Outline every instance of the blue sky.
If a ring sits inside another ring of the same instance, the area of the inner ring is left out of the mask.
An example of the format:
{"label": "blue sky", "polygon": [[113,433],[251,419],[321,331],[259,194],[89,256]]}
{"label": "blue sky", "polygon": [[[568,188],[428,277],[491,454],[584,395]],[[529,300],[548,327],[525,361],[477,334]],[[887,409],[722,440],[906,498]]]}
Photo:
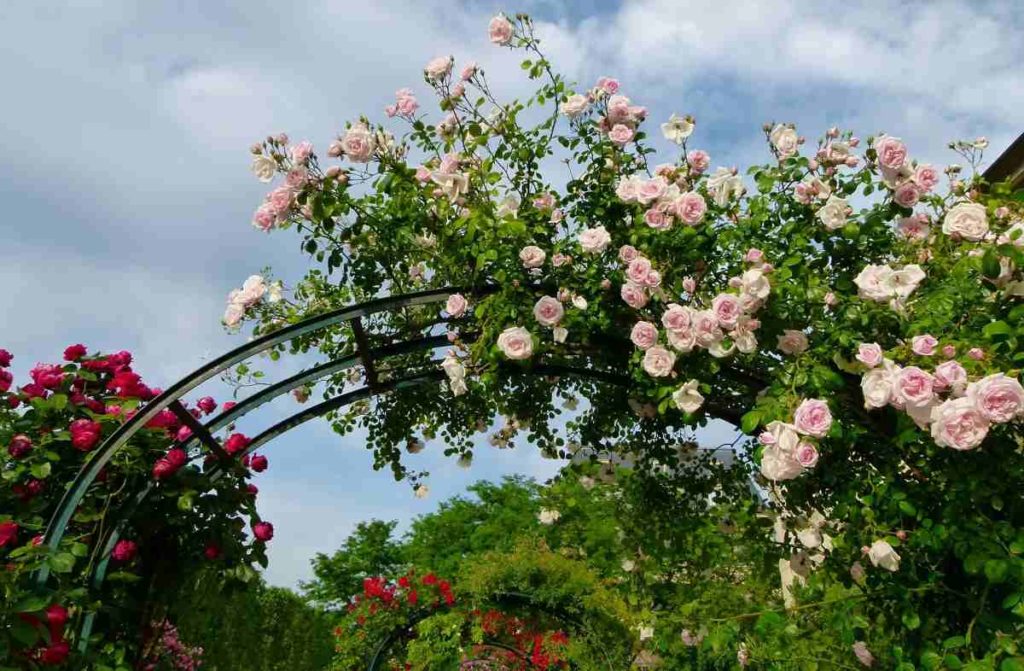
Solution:
{"label": "blue sky", "polygon": [[[300,278],[307,265],[292,234],[260,235],[247,224],[265,189],[248,172],[250,142],[280,130],[323,147],[341,127],[361,113],[378,118],[399,87],[412,86],[428,101],[419,73],[426,60],[444,53],[483,64],[496,88],[512,95],[525,92],[517,57],[486,42],[486,21],[496,10],[532,12],[556,65],[586,86],[601,75],[617,76],[636,103],[648,106],[654,124],[676,111],[697,116],[696,146],[709,150],[715,167],[765,160],[759,126],[770,120],[794,122],[811,138],[835,123],[867,135],[883,131],[905,138],[914,157],[945,165],[955,157],[943,147],[951,139],[987,135],[993,159],[1021,130],[1024,89],[1022,19],[1015,2],[769,2],[646,0],[619,3],[532,1],[517,5],[399,0],[354,3],[347,0],[140,2],[96,0],[75,2],[7,3],[0,10],[0,76],[4,92],[0,113],[0,315],[0,345],[14,351],[19,378],[37,361],[54,360],[68,342],[81,341],[94,348],[134,350],[139,370],[156,384],[166,384],[240,341],[218,324],[227,291],[267,264],[286,282]],[[286,585],[308,575],[307,560],[316,551],[331,551],[358,520],[373,516],[407,520],[476,480],[513,472],[545,477],[557,468],[526,445],[510,452],[482,449],[471,471],[442,461],[436,440],[420,458],[431,473],[431,498],[420,501],[384,473],[373,473],[359,437],[337,437],[322,423],[294,431],[268,450],[272,468],[259,477],[262,512],[277,525],[268,579]],[[294,408],[285,398],[259,418],[253,429]]]}

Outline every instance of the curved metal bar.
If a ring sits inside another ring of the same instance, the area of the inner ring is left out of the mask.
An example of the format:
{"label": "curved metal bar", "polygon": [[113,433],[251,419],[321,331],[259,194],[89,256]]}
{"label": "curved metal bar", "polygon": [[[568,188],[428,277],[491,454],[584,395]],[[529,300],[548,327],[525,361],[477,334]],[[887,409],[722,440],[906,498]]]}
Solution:
{"label": "curved metal bar", "polygon": [[[339,309],[315,316],[256,339],[226,353],[202,366],[169,387],[159,396],[149,402],[130,419],[115,430],[92,455],[91,459],[81,470],[62,498],[48,524],[44,536],[44,542],[53,550],[57,549],[66,527],[87,490],[99,473],[121,447],[151,419],[197,386],[247,358],[294,338],[329,326],[380,312],[411,306],[440,302],[461,289],[444,288],[373,300],[354,306]],[[44,564],[37,573],[37,584],[44,585],[49,575],[49,568]],[[470,292],[476,294],[493,292],[496,288],[489,286]]]}

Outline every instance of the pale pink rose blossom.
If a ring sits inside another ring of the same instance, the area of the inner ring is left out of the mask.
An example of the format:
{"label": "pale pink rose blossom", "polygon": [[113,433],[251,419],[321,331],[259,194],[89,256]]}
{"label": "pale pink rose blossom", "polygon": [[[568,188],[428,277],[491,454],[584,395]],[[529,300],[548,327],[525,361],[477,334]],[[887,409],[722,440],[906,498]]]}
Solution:
{"label": "pale pink rose blossom", "polygon": [[476,62],[468,62],[463,68],[460,74],[460,79],[463,81],[468,81],[477,73],[478,67]]}
{"label": "pale pink rose blossom", "polygon": [[376,145],[375,138],[367,126],[363,122],[350,127],[341,141],[342,148],[346,157],[353,162],[362,163],[368,162],[372,156]]}
{"label": "pale pink rose blossom", "polygon": [[744,257],[744,261],[755,265],[759,265],[763,263],[764,259],[764,253],[762,250],[755,248],[749,248]]}
{"label": "pale pink rose blossom", "polygon": [[1011,421],[1024,412],[1024,389],[1016,378],[1009,377],[1002,373],[996,373],[970,384],[967,388],[967,398],[971,400],[979,412],[986,420],[996,423],[1003,423]]}
{"label": "pale pink rose blossom", "polygon": [[630,336],[631,340],[636,347],[645,351],[657,343],[658,335],[658,329],[653,323],[645,321],[638,321],[632,329]]}
{"label": "pale pink rose blossom", "polygon": [[895,170],[901,169],[906,162],[907,156],[907,149],[905,145],[900,139],[884,135],[875,140],[874,147],[877,154],[878,165]]}
{"label": "pale pink rose blossom", "polygon": [[668,305],[666,310],[662,316],[662,323],[669,331],[684,331],[690,328],[692,322],[690,310],[677,304],[673,303]]}
{"label": "pale pink rose blossom", "polygon": [[256,211],[253,216],[252,225],[256,228],[265,232],[269,232],[274,227],[277,222],[277,216],[275,208],[269,203],[263,203]]}
{"label": "pale pink rose blossom", "polygon": [[794,413],[794,426],[799,433],[819,438],[823,437],[828,433],[833,421],[827,402],[817,399],[804,399]]}
{"label": "pale pink rose blossom", "polygon": [[795,456],[798,462],[805,468],[812,468],[816,465],[819,456],[817,450],[813,444],[802,440],[798,445],[795,451]]}
{"label": "pale pink rose blossom", "polygon": [[644,285],[649,288],[653,289],[659,287],[661,283],[662,279],[661,273],[656,270],[651,270],[647,275]]}
{"label": "pale pink rose blossom", "polygon": [[630,282],[626,282],[621,289],[620,294],[623,300],[631,307],[635,309],[639,309],[645,306],[648,301],[648,297],[644,288],[640,285]]}
{"label": "pale pink rose blossom", "polygon": [[615,79],[602,76],[597,81],[595,87],[611,95],[613,95],[617,93],[620,87],[619,82]]}
{"label": "pale pink rose blossom", "polygon": [[981,241],[989,231],[985,206],[975,202],[962,202],[955,205],[948,210],[943,220],[942,231],[948,235],[953,235],[968,241],[975,242]]}
{"label": "pale pink rose blossom", "polygon": [[782,335],[778,336],[777,345],[779,350],[788,355],[797,355],[806,351],[809,345],[807,337],[803,332],[798,330],[786,329]]}
{"label": "pale pink rose blossom", "polygon": [[585,252],[594,254],[602,252],[607,248],[611,241],[610,236],[604,226],[599,226],[586,229],[579,234],[579,241],[581,246]]}
{"label": "pale pink rose blossom", "polygon": [[668,184],[664,177],[658,176],[652,179],[640,182],[636,194],[637,201],[646,205],[655,201],[665,194]]}
{"label": "pale pink rose blossom", "polygon": [[899,206],[910,208],[917,204],[921,194],[918,186],[913,182],[907,181],[897,187],[893,195],[893,199]]}
{"label": "pale pink rose blossom", "polygon": [[439,56],[428,62],[424,69],[425,74],[429,80],[436,81],[442,80],[450,74],[454,60],[451,56]]}
{"label": "pale pink rose blossom", "polygon": [[626,275],[629,281],[639,284],[645,284],[648,275],[652,270],[652,266],[650,261],[642,256],[639,256],[630,262],[626,270]]}
{"label": "pale pink rose blossom", "polygon": [[671,228],[672,222],[671,216],[667,216],[665,212],[655,208],[651,208],[644,213],[644,222],[651,228],[657,230],[665,230]]}
{"label": "pale pink rose blossom", "polygon": [[656,345],[646,350],[643,360],[643,369],[650,375],[654,377],[666,377],[671,373],[675,362],[676,355],[663,347]]}
{"label": "pale pink rose blossom", "polygon": [[702,173],[710,166],[710,157],[708,153],[702,150],[693,150],[688,153],[686,158],[691,170],[697,173]]}
{"label": "pale pink rose blossom", "polygon": [[559,253],[555,253],[552,257],[552,265],[555,267],[560,267],[569,263],[571,263],[572,259],[570,256]]}
{"label": "pale pink rose blossom", "polygon": [[930,192],[939,182],[939,172],[934,166],[927,164],[921,164],[916,167],[913,178],[916,184],[925,192]]}
{"label": "pale pink rose blossom", "polygon": [[929,405],[932,401],[934,396],[934,379],[932,375],[915,366],[909,366],[899,370],[895,373],[893,387],[893,400],[901,405],[921,407]]}
{"label": "pale pink rose blossom", "polygon": [[956,354],[956,347],[952,344],[943,346],[941,351],[943,356],[947,358],[953,358]]}
{"label": "pale pink rose blossom", "polygon": [[307,140],[305,140],[291,147],[291,159],[296,164],[305,164],[313,154],[313,144]]}
{"label": "pale pink rose blossom", "polygon": [[929,334],[925,334],[912,337],[912,344],[911,348],[914,353],[923,356],[932,356],[935,352],[936,348],[938,344],[938,340],[933,336]]}
{"label": "pale pink rose blossom", "polygon": [[635,176],[627,177],[623,176],[619,180],[616,186],[616,196],[624,202],[637,202],[639,189],[642,182],[639,178]]}
{"label": "pale pink rose blossom", "polygon": [[874,368],[866,373],[862,378],[861,383],[862,393],[865,398],[865,409],[874,409],[884,407],[889,404],[892,399],[893,383],[893,377],[894,371],[884,368]]}
{"label": "pale pink rose blossom", "polygon": [[621,124],[615,124],[608,134],[609,139],[616,145],[623,146],[628,143],[633,139],[634,133],[628,126]]}
{"label": "pale pink rose blossom", "polygon": [[980,413],[972,399],[964,397],[945,401],[934,409],[932,415],[931,434],[937,445],[958,450],[970,450],[978,447],[987,435],[989,424],[988,420]]}
{"label": "pale pink rose blossom", "polygon": [[635,259],[639,254],[638,250],[634,247],[630,245],[623,245],[619,251],[619,259],[627,264]]}
{"label": "pale pink rose blossom", "polygon": [[676,214],[683,222],[689,225],[694,226],[700,223],[706,212],[706,203],[700,194],[693,192],[687,192],[680,195],[673,203],[673,207]]}
{"label": "pale pink rose blossom", "polygon": [[900,234],[910,240],[922,241],[927,239],[930,229],[930,225],[926,217],[915,215],[914,216],[906,217],[900,219],[897,226]]}
{"label": "pale pink rose blossom", "polygon": [[561,320],[564,315],[564,310],[560,301],[554,297],[548,296],[544,296],[537,301],[534,308],[534,315],[536,319],[541,325],[553,327]]}
{"label": "pale pink rose blossom", "polygon": [[560,104],[559,108],[562,113],[571,119],[576,118],[583,114],[589,106],[589,101],[585,96],[578,94],[571,94],[564,102]]}
{"label": "pale pink rose blossom", "polygon": [[974,360],[979,361],[984,359],[985,354],[983,349],[976,347],[972,347],[968,352],[968,357]]}
{"label": "pale pink rose blossom", "polygon": [[857,641],[852,646],[852,650],[859,662],[866,667],[872,667],[875,661],[873,656],[863,641]]}
{"label": "pale pink rose blossom", "polygon": [[468,305],[467,299],[462,294],[456,293],[449,296],[446,302],[445,311],[451,316],[457,318],[462,316],[465,312]]}
{"label": "pale pink rose blossom", "polygon": [[718,323],[717,317],[713,311],[709,310],[702,310],[695,313],[692,318],[693,328],[697,342],[703,347],[708,347],[722,339],[723,335]]}
{"label": "pale pink rose blossom", "polygon": [[826,306],[831,308],[838,305],[838,299],[834,292],[828,291],[823,298],[823,302]]}
{"label": "pale pink rose blossom", "polygon": [[515,360],[521,360],[529,358],[533,352],[532,334],[523,327],[511,327],[504,330],[498,337],[497,344],[499,348],[507,358]]}
{"label": "pale pink rose blossom", "polygon": [[668,330],[666,333],[669,344],[676,350],[683,353],[690,353],[696,345],[696,333],[691,329],[683,329],[681,330]]}
{"label": "pale pink rose blossom", "polygon": [[721,327],[727,329],[731,329],[735,327],[739,318],[743,312],[738,297],[733,294],[727,294],[723,293],[716,296],[712,302],[712,309]]}
{"label": "pale pink rose blossom", "polygon": [[967,380],[967,373],[961,364],[954,360],[950,360],[941,363],[935,369],[933,375],[936,388],[942,390],[952,390],[954,395],[960,395],[965,387]]}
{"label": "pale pink rose blossom", "polygon": [[431,177],[431,170],[425,166],[418,166],[416,170],[415,176],[417,181],[421,183],[426,183],[430,181]]}
{"label": "pale pink rose blossom", "polygon": [[688,276],[683,279],[682,283],[684,291],[692,295],[696,289],[696,282],[694,278]]}
{"label": "pale pink rose blossom", "polygon": [[537,268],[542,266],[546,258],[546,253],[537,246],[530,245],[523,248],[519,253],[519,257],[524,267],[528,269]]}
{"label": "pale pink rose blossom", "polygon": [[488,26],[488,34],[490,41],[494,44],[501,46],[506,46],[511,44],[514,31],[513,25],[503,14],[499,14],[491,19]]}

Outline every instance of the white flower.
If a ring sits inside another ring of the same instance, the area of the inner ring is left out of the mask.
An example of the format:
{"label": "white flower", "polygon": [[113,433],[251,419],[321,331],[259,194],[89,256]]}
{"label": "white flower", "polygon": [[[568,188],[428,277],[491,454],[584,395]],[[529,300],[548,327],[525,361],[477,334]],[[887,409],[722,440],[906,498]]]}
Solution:
{"label": "white flower", "polygon": [[698,391],[698,381],[691,379],[676,390],[672,396],[674,402],[679,409],[687,413],[695,413],[702,406],[705,399]]}
{"label": "white flower", "polygon": [[564,343],[566,339],[568,334],[568,330],[564,327],[556,326],[553,330],[553,338],[556,343]]}
{"label": "white flower", "polygon": [[603,251],[607,248],[611,241],[610,235],[604,226],[599,226],[586,229],[579,234],[579,241],[584,251],[588,253],[599,253]]}
{"label": "white flower", "polygon": [[279,280],[269,285],[268,290],[268,300],[273,303],[281,301],[283,297],[283,283]]}
{"label": "white flower", "polygon": [[499,348],[507,358],[514,360],[521,360],[531,358],[533,351],[532,336],[529,331],[522,327],[511,327],[504,330],[499,336],[497,340],[497,344]]}
{"label": "white flower", "polygon": [[846,224],[847,216],[847,209],[848,205],[846,200],[833,195],[829,197],[828,201],[819,209],[817,216],[826,228],[831,231],[837,230],[841,228]]}
{"label": "white flower", "polygon": [[558,510],[550,509],[542,509],[538,515],[538,519],[541,524],[548,525],[552,525],[560,519],[561,515]]}
{"label": "white flower", "polygon": [[260,182],[267,183],[272,180],[277,168],[276,162],[272,159],[263,155],[255,156],[252,163],[251,170]]}
{"label": "white flower", "polygon": [[588,302],[583,296],[579,295],[575,295],[572,300],[573,305],[580,310],[586,310],[588,306]]}
{"label": "white flower", "polygon": [[890,281],[893,270],[887,265],[868,265],[858,274],[854,281],[858,288],[858,295],[862,298],[881,302],[887,300],[891,297]]}
{"label": "white flower", "polygon": [[681,117],[673,113],[667,122],[661,125],[661,129],[666,139],[681,145],[683,141],[691,135],[694,129],[694,124],[691,117]]}
{"label": "white flower", "polygon": [[450,380],[462,380],[465,376],[465,367],[454,354],[453,352],[449,352],[441,364],[441,367],[445,372]]}
{"label": "white flower", "polygon": [[441,191],[448,199],[453,201],[457,199],[468,190],[469,182],[467,175],[459,173],[447,173],[433,172],[430,178],[439,187]]}
{"label": "white flower", "polygon": [[772,144],[782,157],[787,157],[796,153],[798,146],[798,136],[794,128],[781,124],[777,124],[770,133],[770,140]]}
{"label": "white flower", "polygon": [[515,217],[517,215],[520,204],[520,198],[514,194],[508,195],[500,202],[496,211],[496,216],[500,218],[507,216]]}
{"label": "white flower", "polygon": [[560,111],[569,118],[575,118],[581,115],[586,110],[589,105],[587,98],[579,94],[571,94],[560,106]]}
{"label": "white flower", "polygon": [[729,168],[719,167],[709,178],[707,182],[708,188],[712,193],[714,202],[720,207],[724,207],[733,196],[739,196],[743,190],[743,186],[742,179],[733,173]]}
{"label": "white flower", "polygon": [[809,345],[807,337],[803,332],[798,330],[786,329],[782,335],[778,336],[777,345],[779,350],[788,355],[797,355],[806,351]]}
{"label": "white flower", "polygon": [[868,557],[873,565],[884,569],[893,572],[897,571],[899,567],[900,557],[888,542],[881,540],[877,540],[869,547]]}
{"label": "white flower", "polygon": [[416,487],[414,491],[414,495],[419,499],[423,499],[427,497],[429,493],[429,488],[426,484],[421,484]]}
{"label": "white flower", "polygon": [[892,369],[884,367],[871,369],[863,377],[861,383],[862,390],[865,400],[865,408],[869,409],[885,407],[890,401],[892,394]]}
{"label": "white flower", "polygon": [[639,638],[641,641],[646,640],[653,638],[654,634],[654,627],[649,625],[644,625],[639,628]]}
{"label": "white flower", "polygon": [[635,562],[630,559],[626,559],[622,561],[621,566],[623,571],[629,573],[633,572],[635,569]]}

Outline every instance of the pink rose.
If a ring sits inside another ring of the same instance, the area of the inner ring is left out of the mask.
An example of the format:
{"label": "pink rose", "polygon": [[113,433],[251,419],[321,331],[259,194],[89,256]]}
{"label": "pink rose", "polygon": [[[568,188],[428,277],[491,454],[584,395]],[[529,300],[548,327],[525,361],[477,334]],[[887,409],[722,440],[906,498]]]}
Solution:
{"label": "pink rose", "polygon": [[654,346],[646,350],[643,360],[643,369],[650,375],[654,377],[663,377],[667,376],[671,373],[674,366],[676,355],[672,352],[660,346]]}
{"label": "pink rose", "polygon": [[629,280],[637,284],[645,285],[648,274],[652,271],[651,261],[639,255],[629,263],[626,271],[626,275]]}
{"label": "pink rose", "polygon": [[794,424],[797,431],[803,434],[821,438],[827,434],[832,424],[832,416],[826,402],[818,399],[804,399],[794,413]]}
{"label": "pink rose", "polygon": [[532,357],[533,349],[532,335],[524,327],[511,327],[504,330],[499,336],[497,342],[498,347],[507,358],[514,360],[523,360]]}
{"label": "pink rose", "polygon": [[942,363],[937,366],[934,372],[934,377],[935,387],[939,389],[951,389],[955,395],[959,395],[962,391],[967,381],[967,373],[963,366],[956,361],[950,360]]}
{"label": "pink rose", "polygon": [[913,181],[907,181],[897,187],[893,195],[894,200],[899,206],[910,208],[917,204],[921,194],[918,186]]}
{"label": "pink rose", "polygon": [[805,441],[801,441],[797,446],[795,453],[796,460],[805,468],[813,468],[816,464],[818,460],[818,453],[814,445]]}
{"label": "pink rose", "polygon": [[930,404],[933,399],[934,378],[930,374],[915,366],[909,366],[896,372],[893,383],[893,397],[897,404],[904,404],[908,406],[924,407]]}
{"label": "pink rose", "polygon": [[712,311],[714,312],[720,326],[726,329],[731,329],[735,327],[739,318],[742,313],[742,309],[738,297],[732,294],[727,294],[723,293],[715,297],[712,302]]}
{"label": "pink rose", "polygon": [[376,145],[374,137],[372,133],[366,125],[361,122],[350,127],[341,141],[342,148],[346,157],[353,162],[363,163],[368,162],[371,158]]}
{"label": "pink rose", "polygon": [[452,317],[458,318],[462,316],[468,306],[468,301],[462,294],[456,293],[449,296],[446,302],[445,311]]}
{"label": "pink rose", "polygon": [[709,167],[710,161],[710,157],[707,152],[700,150],[693,150],[688,153],[686,158],[691,170],[697,173],[702,173]]}
{"label": "pink rose", "polygon": [[680,332],[688,330],[692,323],[690,309],[673,303],[668,305],[666,310],[662,316],[662,324],[670,331],[675,331]]}
{"label": "pink rose", "polygon": [[436,81],[444,79],[451,71],[454,59],[450,56],[439,56],[428,62],[424,68],[424,72],[429,80]]}
{"label": "pink rose", "polygon": [[651,208],[644,213],[644,222],[651,228],[657,230],[665,230],[672,227],[672,218],[659,208]]}
{"label": "pink rose", "polygon": [[965,397],[946,401],[933,410],[932,415],[931,434],[937,445],[958,450],[969,450],[977,447],[983,441],[987,434],[989,423],[970,398]]}
{"label": "pink rose", "polygon": [[971,400],[977,409],[986,420],[997,423],[1004,423],[1012,420],[1024,411],[1024,387],[1014,378],[1009,377],[1002,373],[996,373],[988,376],[967,386],[967,398]]}
{"label": "pink rose", "polygon": [[703,198],[700,194],[693,192],[687,192],[682,194],[674,201],[673,207],[676,214],[684,223],[693,226],[697,225],[702,219],[706,211],[706,204]]}
{"label": "pink rose", "polygon": [[634,135],[633,130],[622,124],[615,124],[612,128],[608,135],[609,139],[615,144],[619,146],[623,146],[632,140]]}
{"label": "pink rose", "polygon": [[611,241],[610,236],[604,226],[599,226],[586,229],[579,234],[579,241],[584,252],[595,254],[602,252],[607,248]]}
{"label": "pink rose", "polygon": [[639,203],[647,205],[662,197],[665,193],[668,187],[667,182],[664,177],[659,176],[652,179],[641,182],[636,192],[636,197]]}
{"label": "pink rose", "polygon": [[930,192],[939,182],[939,172],[933,166],[926,164],[917,165],[913,178],[916,184],[925,192]]}
{"label": "pink rose", "polygon": [[639,309],[647,305],[648,299],[646,292],[643,286],[630,282],[626,282],[622,287],[620,293],[623,300],[631,307],[635,309]]}
{"label": "pink rose", "polygon": [[683,279],[682,283],[684,291],[692,295],[696,289],[696,282],[694,278],[688,276]]}
{"label": "pink rose", "polygon": [[661,283],[662,277],[660,273],[656,270],[651,270],[647,275],[644,286],[651,288],[657,288]]}
{"label": "pink rose", "polygon": [[524,267],[529,269],[541,267],[545,261],[546,253],[538,247],[530,245],[523,248],[519,253],[519,257]]}
{"label": "pink rose", "polygon": [[979,361],[984,359],[985,354],[983,349],[976,347],[972,347],[968,352],[968,357],[974,360]]}
{"label": "pink rose", "polygon": [[134,541],[128,540],[119,540],[115,545],[110,556],[114,561],[121,562],[127,562],[132,560],[137,554],[138,550],[138,546]]}
{"label": "pink rose", "polygon": [[758,266],[764,262],[764,253],[762,250],[755,248],[749,248],[744,257],[744,261]]}
{"label": "pink rose", "polygon": [[617,93],[620,87],[619,82],[615,79],[602,76],[597,81],[595,87],[611,95],[613,95]]}
{"label": "pink rose", "polygon": [[537,301],[534,308],[534,316],[539,323],[544,326],[553,326],[557,325],[564,315],[564,310],[560,301],[554,297],[548,296],[544,296]]}
{"label": "pink rose", "polygon": [[930,225],[926,216],[913,215],[915,216],[901,218],[898,223],[898,230],[901,235],[910,240],[917,240],[922,241],[927,239],[929,233]]}
{"label": "pink rose", "polygon": [[870,368],[873,368],[881,363],[883,358],[883,353],[881,347],[875,343],[862,343],[859,346],[856,358]]}
{"label": "pink rose", "polygon": [[634,247],[630,245],[623,245],[619,251],[619,259],[624,262],[628,263],[635,259],[639,254],[638,250]]}
{"label": "pink rose", "polygon": [[873,666],[875,660],[872,654],[863,641],[856,641],[852,646],[852,650],[860,664],[866,667],[870,667]]}
{"label": "pink rose", "polygon": [[889,169],[897,170],[905,164],[907,156],[907,149],[904,143],[897,138],[884,135],[875,140],[874,148],[877,154],[879,165]]}
{"label": "pink rose", "polygon": [[514,32],[513,24],[502,14],[499,14],[491,19],[488,26],[488,33],[490,41],[494,44],[504,46],[511,44]]}
{"label": "pink rose", "polygon": [[912,337],[912,351],[921,356],[933,356],[938,343],[937,339],[933,336],[929,334],[924,334]]}
{"label": "pink rose", "polygon": [[274,528],[271,523],[262,521],[256,523],[252,526],[253,536],[260,542],[267,542],[273,539],[274,533]]}
{"label": "pink rose", "polygon": [[630,334],[630,339],[636,347],[642,350],[646,350],[656,344],[658,337],[658,329],[653,323],[645,321],[639,321],[633,327]]}
{"label": "pink rose", "polygon": [[468,81],[476,74],[478,67],[476,62],[468,62],[463,68],[461,72],[460,77],[462,81]]}
{"label": "pink rose", "polygon": [[563,266],[572,262],[572,257],[561,253],[555,253],[552,257],[552,265],[555,267],[559,267]]}
{"label": "pink rose", "polygon": [[802,331],[787,329],[778,337],[777,346],[779,350],[788,355],[797,355],[802,353],[807,350],[809,345],[807,337]]}
{"label": "pink rose", "polygon": [[638,196],[639,188],[642,181],[636,177],[625,177],[621,177],[616,187],[616,196],[621,200],[628,203],[638,201]]}
{"label": "pink rose", "polygon": [[305,140],[292,147],[291,152],[291,158],[294,163],[299,164],[305,164],[313,154],[313,146],[311,142]]}
{"label": "pink rose", "polygon": [[696,340],[702,347],[709,347],[721,341],[723,335],[718,323],[717,315],[712,310],[702,310],[695,313],[693,316],[692,322]]}

